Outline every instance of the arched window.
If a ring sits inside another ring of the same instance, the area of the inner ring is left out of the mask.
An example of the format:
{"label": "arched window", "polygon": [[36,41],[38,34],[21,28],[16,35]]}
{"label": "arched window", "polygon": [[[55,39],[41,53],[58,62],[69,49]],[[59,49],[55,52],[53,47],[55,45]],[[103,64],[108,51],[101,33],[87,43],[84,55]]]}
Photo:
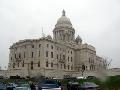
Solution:
{"label": "arched window", "polygon": [[21,58],[21,54],[19,52],[19,58]]}
{"label": "arched window", "polygon": [[41,46],[41,44],[39,44],[39,49]]}
{"label": "arched window", "polygon": [[51,58],[53,58],[53,52],[51,52]]}
{"label": "arched window", "polygon": [[13,63],[13,68],[15,68],[15,63]]}
{"label": "arched window", "polygon": [[82,65],[82,70],[83,72],[86,68],[85,65]]}

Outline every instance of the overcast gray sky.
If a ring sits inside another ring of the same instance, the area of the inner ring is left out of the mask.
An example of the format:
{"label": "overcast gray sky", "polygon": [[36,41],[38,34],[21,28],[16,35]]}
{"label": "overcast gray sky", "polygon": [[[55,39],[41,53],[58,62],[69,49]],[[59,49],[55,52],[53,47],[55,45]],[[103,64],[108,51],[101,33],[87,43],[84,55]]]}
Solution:
{"label": "overcast gray sky", "polygon": [[84,43],[87,43],[92,45],[97,48],[96,49],[98,55],[101,56],[108,57],[108,58],[113,60],[111,64],[111,67],[120,67],[120,0],[0,0],[0,65],[3,66],[7,66],[9,59],[9,46],[16,42],[23,39],[36,38],[40,38],[42,35],[42,27],[45,34],[48,35],[48,34],[52,35],[52,30],[53,30],[58,18],[61,17],[61,13],[64,8],[66,12],[66,15],[71,21],[76,32],[76,36],[79,34],[82,38]]}

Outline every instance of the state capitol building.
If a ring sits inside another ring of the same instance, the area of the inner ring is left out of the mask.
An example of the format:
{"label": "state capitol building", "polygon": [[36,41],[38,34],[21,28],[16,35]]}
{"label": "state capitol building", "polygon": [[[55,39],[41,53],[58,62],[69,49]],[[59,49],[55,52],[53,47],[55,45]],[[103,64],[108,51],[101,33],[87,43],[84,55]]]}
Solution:
{"label": "state capitol building", "polygon": [[38,39],[29,39],[21,40],[15,43],[11,46],[10,47],[9,61],[8,68],[9,73],[10,71],[10,76],[13,76],[18,75],[22,77],[28,77],[26,76],[33,77],[37,76],[54,77],[64,77],[65,75],[76,76],[80,76],[82,72],[82,67],[84,67],[85,71],[86,72],[90,72],[97,71],[101,69],[105,69],[106,68],[104,64],[104,59],[96,55],[96,52],[95,47],[92,46],[86,43],[84,44],[83,45],[81,37],[78,35],[75,39],[75,30],[69,18],[67,18],[64,10],[63,9],[62,15],[57,21],[57,22],[54,29],[53,30],[53,37],[52,37],[49,35],[45,37],[45,36],[42,37]]}

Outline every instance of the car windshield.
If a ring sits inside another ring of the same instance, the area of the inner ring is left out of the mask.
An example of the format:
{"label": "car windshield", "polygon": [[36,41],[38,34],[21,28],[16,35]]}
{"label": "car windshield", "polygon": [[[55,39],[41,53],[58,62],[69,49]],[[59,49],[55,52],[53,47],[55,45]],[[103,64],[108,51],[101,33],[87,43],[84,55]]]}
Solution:
{"label": "car windshield", "polygon": [[54,81],[53,81],[47,80],[49,81],[44,81],[43,84],[58,84]]}
{"label": "car windshield", "polygon": [[57,88],[58,86],[54,84],[43,84],[42,87],[45,88]]}
{"label": "car windshield", "polygon": [[15,88],[15,90],[28,90],[28,88]]}
{"label": "car windshield", "polygon": [[95,87],[98,86],[94,83],[90,82],[85,82],[81,85],[84,86],[90,86]]}
{"label": "car windshield", "polygon": [[49,80],[45,80],[47,81],[43,81],[41,84],[42,88],[57,88],[59,85],[58,86],[57,82]]}
{"label": "car windshield", "polygon": [[21,84],[18,86],[23,87],[29,87],[29,84]]}

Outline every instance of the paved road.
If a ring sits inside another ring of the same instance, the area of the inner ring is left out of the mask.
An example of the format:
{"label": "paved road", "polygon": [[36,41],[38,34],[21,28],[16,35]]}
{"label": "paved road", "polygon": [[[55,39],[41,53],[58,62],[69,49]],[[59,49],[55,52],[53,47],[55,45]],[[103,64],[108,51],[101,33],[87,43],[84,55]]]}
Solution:
{"label": "paved road", "polygon": [[67,90],[67,87],[66,86],[62,86],[63,90]]}

